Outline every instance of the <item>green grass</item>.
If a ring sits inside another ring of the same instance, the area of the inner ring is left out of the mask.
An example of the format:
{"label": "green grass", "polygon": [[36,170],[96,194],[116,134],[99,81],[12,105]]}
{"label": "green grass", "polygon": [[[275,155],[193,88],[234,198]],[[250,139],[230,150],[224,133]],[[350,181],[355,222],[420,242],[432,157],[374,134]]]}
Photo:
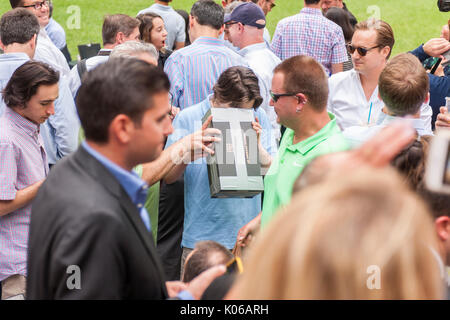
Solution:
{"label": "green grass", "polygon": [[[438,11],[435,0],[347,0],[346,4],[350,11],[357,17],[358,21],[365,20],[371,16],[373,12],[368,12],[369,6],[378,6],[381,19],[389,22],[395,31],[396,44],[394,48],[394,54],[407,51],[413,49],[430,38],[439,36],[441,28],[447,21],[450,15]],[[78,53],[77,45],[92,42],[101,43],[101,27],[104,14],[124,13],[132,16],[136,15],[138,11],[151,5],[153,0],[53,0],[55,8],[54,17],[66,30],[68,45],[74,59]],[[272,35],[279,20],[283,18],[297,13],[302,8],[303,0],[276,0],[276,6],[268,16],[268,28]],[[80,29],[70,29],[66,26],[72,16],[67,11],[70,6],[78,6],[81,10],[80,21]],[[194,0],[174,0],[171,5],[176,9],[183,9],[189,12]],[[0,4],[0,13],[2,14],[10,9],[9,1],[3,0]]]}

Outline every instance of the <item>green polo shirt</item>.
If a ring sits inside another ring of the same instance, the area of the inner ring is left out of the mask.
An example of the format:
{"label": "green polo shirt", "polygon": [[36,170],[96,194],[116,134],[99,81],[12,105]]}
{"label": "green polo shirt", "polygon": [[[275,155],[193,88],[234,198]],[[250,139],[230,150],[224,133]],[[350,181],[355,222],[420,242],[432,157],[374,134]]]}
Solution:
{"label": "green polo shirt", "polygon": [[347,150],[349,146],[347,141],[342,134],[336,122],[335,116],[329,112],[331,121],[318,132],[309,138],[294,145],[293,143],[294,131],[288,128],[286,130],[281,141],[279,150],[264,180],[264,197],[262,214],[261,227],[265,227],[272,218],[281,207],[287,205],[291,199],[294,184],[305,166],[312,160],[320,155]]}

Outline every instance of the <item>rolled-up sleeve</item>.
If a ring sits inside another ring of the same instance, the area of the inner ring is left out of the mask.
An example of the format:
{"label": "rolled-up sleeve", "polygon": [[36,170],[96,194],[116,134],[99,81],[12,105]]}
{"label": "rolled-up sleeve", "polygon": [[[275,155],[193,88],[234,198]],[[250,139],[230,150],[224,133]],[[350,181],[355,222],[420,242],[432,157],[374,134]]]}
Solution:
{"label": "rolled-up sleeve", "polygon": [[14,200],[16,195],[17,189],[17,164],[15,150],[13,144],[5,142],[0,142],[0,200]]}

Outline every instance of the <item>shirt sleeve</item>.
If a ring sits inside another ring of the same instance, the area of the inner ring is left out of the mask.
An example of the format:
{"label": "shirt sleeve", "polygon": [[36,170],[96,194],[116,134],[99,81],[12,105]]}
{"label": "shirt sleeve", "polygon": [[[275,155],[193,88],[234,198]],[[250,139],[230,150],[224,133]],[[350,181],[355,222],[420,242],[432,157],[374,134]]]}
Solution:
{"label": "shirt sleeve", "polygon": [[0,142],[0,200],[14,200],[17,192],[16,188],[17,184],[17,163],[16,159],[15,150],[13,144],[5,142]]}
{"label": "shirt sleeve", "polygon": [[279,23],[278,22],[272,41],[271,45],[271,49],[274,53],[276,55],[282,60],[283,60],[282,51],[282,25]]}
{"label": "shirt sleeve", "polygon": [[173,97],[173,105],[177,107],[182,107],[182,101],[180,101],[183,94],[184,89],[183,74],[181,66],[179,61],[175,60],[173,57],[177,55],[172,53],[166,61],[164,68],[165,73],[168,75],[171,85],[170,91]]}
{"label": "shirt sleeve", "polygon": [[177,31],[176,42],[182,42],[184,43],[186,39],[185,25],[185,21],[182,17],[179,21]]}
{"label": "shirt sleeve", "polygon": [[348,58],[345,45],[345,41],[342,29],[338,27],[338,29],[335,33],[334,39],[336,39],[336,41],[333,46],[332,51],[331,63],[333,64],[337,64],[342,63],[349,60],[348,59]]}
{"label": "shirt sleeve", "polygon": [[78,145],[78,135],[80,126],[76,109],[75,104],[69,89],[65,80],[61,78],[59,85],[59,96],[55,103],[55,114],[48,119],[49,123],[54,130],[54,140],[56,147],[57,158],[61,158],[68,155],[77,149]]}
{"label": "shirt sleeve", "polygon": [[276,155],[277,151],[277,145],[276,138],[272,131],[272,127],[268,117],[265,112],[264,110],[259,108],[255,113],[256,117],[257,116],[262,128],[261,142],[263,146],[269,154],[273,157]]}

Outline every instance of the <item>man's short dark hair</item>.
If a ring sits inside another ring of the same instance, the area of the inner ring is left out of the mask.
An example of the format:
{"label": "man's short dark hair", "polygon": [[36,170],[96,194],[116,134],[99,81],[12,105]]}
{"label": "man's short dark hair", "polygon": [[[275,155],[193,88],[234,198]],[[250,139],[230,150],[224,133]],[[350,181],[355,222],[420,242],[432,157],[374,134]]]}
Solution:
{"label": "man's short dark hair", "polygon": [[0,24],[0,35],[2,43],[6,46],[15,43],[24,44],[30,41],[34,36],[40,32],[40,26],[38,20],[35,15],[30,12],[24,8],[16,8],[6,13],[1,17]]}
{"label": "man's short dark hair", "polygon": [[32,60],[25,63],[15,70],[6,86],[2,91],[4,101],[7,107],[12,108],[26,108],[26,103],[36,94],[38,89],[42,84],[47,86],[57,84],[59,80],[59,73],[53,69],[47,64]]}
{"label": "man's short dark hair", "polygon": [[13,9],[23,5],[23,0],[10,0],[11,7],[13,8]]}
{"label": "man's short dark hair", "polygon": [[141,124],[142,114],[153,106],[152,96],[161,92],[168,92],[170,88],[170,83],[166,74],[160,69],[145,62],[136,59],[118,58],[113,58],[106,63],[89,72],[83,79],[77,98],[77,108],[81,123],[85,133],[86,139],[99,143],[107,143],[109,139],[108,130],[113,119],[120,114],[125,114],[137,124]]}
{"label": "man's short dark hair", "polygon": [[217,242],[208,240],[209,241],[201,241],[196,243],[194,251],[186,262],[182,281],[188,283],[200,274],[210,268],[217,265],[225,264],[229,261],[234,257],[232,253],[226,248]]}
{"label": "man's short dark hair", "polygon": [[328,86],[328,77],[325,70],[321,64],[311,57],[302,55],[298,55],[285,60],[274,69],[274,73],[281,72],[284,76],[284,89],[288,93],[302,93],[308,97],[309,104],[317,111],[323,111],[327,105],[329,91]]}
{"label": "man's short dark hair", "polygon": [[209,26],[217,30],[218,30],[223,26],[224,16],[224,9],[219,5],[212,0],[200,0],[195,2],[191,9],[191,14],[197,21],[200,25]]}
{"label": "man's short dark hair", "polygon": [[442,216],[446,216],[450,217],[450,195],[436,192],[430,190],[426,187],[424,182],[422,182],[417,189],[418,193],[427,204],[434,219],[436,219]]}
{"label": "man's short dark hair", "polygon": [[136,19],[124,14],[116,14],[110,15],[105,16],[102,29],[102,36],[104,45],[110,44],[114,44],[116,40],[116,35],[121,31],[126,37],[130,36],[133,31],[140,25],[140,22]]}
{"label": "man's short dark hair", "polygon": [[305,4],[311,5],[312,4],[317,4],[321,1],[319,0],[305,0]]}
{"label": "man's short dark hair", "polygon": [[241,104],[254,100],[253,109],[259,107],[263,101],[263,99],[260,94],[260,90],[257,77],[253,71],[247,67],[235,66],[227,69],[222,73],[213,88],[214,95],[213,99],[219,103],[223,104],[227,104],[233,107],[240,107]]}

